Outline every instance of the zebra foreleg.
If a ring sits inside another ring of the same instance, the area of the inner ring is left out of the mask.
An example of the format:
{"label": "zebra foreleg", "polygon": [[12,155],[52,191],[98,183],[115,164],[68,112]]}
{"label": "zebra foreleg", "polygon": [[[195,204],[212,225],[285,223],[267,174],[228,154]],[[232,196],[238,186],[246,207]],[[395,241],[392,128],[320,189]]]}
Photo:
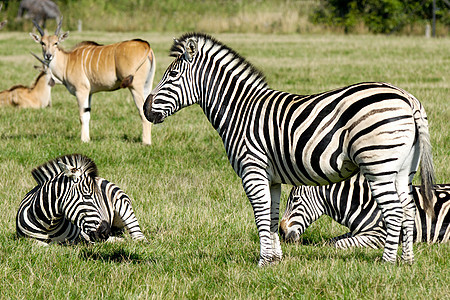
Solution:
{"label": "zebra foreleg", "polygon": [[124,193],[121,198],[114,203],[114,208],[115,214],[114,218],[113,225],[118,228],[125,228],[131,236],[133,240],[143,241],[147,241],[146,237],[142,232],[139,225],[138,221],[134,213],[134,211],[131,205],[131,200]]}
{"label": "zebra foreleg", "polygon": [[376,234],[364,233],[364,235],[360,235],[354,236],[349,232],[343,235],[330,239],[327,244],[339,249],[348,249],[354,247],[367,247],[377,249],[384,245],[384,239],[380,236]]}

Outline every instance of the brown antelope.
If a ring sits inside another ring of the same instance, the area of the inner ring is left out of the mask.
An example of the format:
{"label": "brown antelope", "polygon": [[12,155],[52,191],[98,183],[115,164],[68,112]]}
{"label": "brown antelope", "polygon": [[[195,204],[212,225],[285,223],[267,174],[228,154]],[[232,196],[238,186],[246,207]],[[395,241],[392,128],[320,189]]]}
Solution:
{"label": "brown antelope", "polygon": [[22,85],[16,85],[7,90],[0,92],[0,106],[14,106],[24,108],[43,108],[51,105],[51,89],[55,84],[50,70],[46,63],[35,56],[39,60],[41,61],[42,65],[36,68],[41,71],[34,83],[30,88]]}
{"label": "brown antelope", "polygon": [[144,144],[151,144],[151,123],[147,121],[143,112],[143,104],[152,87],[155,70],[155,56],[148,42],[139,39],[126,41],[108,45],[100,45],[94,42],[83,42],[79,44],[71,51],[66,51],[59,47],[60,43],[68,37],[68,32],[60,34],[62,19],[58,24],[54,35],[46,35],[35,21],[34,24],[41,36],[30,32],[30,34],[34,40],[42,45],[43,57],[48,62],[54,77],[65,85],[69,92],[77,98],[81,125],[81,139],[84,143],[89,141],[89,126],[92,94],[101,91],[112,91],[122,88],[128,88],[140,113],[143,129],[142,140]]}

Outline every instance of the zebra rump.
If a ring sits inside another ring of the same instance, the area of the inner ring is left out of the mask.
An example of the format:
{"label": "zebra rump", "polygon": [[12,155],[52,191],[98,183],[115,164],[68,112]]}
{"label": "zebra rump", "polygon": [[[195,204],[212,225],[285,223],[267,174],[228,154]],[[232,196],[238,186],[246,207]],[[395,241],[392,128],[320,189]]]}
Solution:
{"label": "zebra rump", "polygon": [[[364,177],[359,174],[348,180],[331,185],[323,186],[301,186],[292,188],[287,203],[285,212],[280,223],[280,234],[285,241],[297,242],[308,227],[322,215],[328,215],[335,221],[349,228],[350,232],[331,239],[327,242],[337,248],[363,247],[378,248],[383,247],[386,236],[386,225],[382,217],[382,212],[373,198],[368,184]],[[450,238],[450,184],[442,184],[434,186],[433,195],[434,219],[425,213],[421,186],[413,186],[413,197],[416,205],[415,224],[413,234],[415,242],[425,242],[430,243],[447,242]]]}
{"label": "zebra rump", "polygon": [[133,211],[130,198],[116,185],[98,176],[97,165],[89,158],[79,154],[73,154],[60,157],[46,163],[32,170],[32,175],[38,185],[27,194],[20,204],[16,219],[16,228],[17,236],[32,238],[44,243],[76,243],[80,241],[95,242],[109,239],[111,234],[125,229],[129,232],[132,238],[138,240],[145,240]]}

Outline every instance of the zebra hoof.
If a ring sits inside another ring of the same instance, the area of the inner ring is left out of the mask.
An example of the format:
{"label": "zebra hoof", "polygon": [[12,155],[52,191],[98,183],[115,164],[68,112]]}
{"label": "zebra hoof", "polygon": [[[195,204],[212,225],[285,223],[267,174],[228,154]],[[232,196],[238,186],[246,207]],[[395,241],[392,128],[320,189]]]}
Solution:
{"label": "zebra hoof", "polygon": [[258,267],[263,267],[273,265],[277,265],[282,259],[282,257],[278,256],[274,256],[270,259],[266,259],[260,258],[259,262],[258,263]]}
{"label": "zebra hoof", "polygon": [[404,258],[402,255],[401,260],[404,264],[413,265],[414,263],[414,258],[412,257]]}

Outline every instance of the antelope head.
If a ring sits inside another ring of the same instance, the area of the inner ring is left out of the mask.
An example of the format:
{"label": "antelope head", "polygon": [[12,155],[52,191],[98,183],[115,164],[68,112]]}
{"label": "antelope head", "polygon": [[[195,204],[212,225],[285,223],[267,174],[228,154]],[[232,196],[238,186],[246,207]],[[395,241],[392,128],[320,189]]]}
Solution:
{"label": "antelope head", "polygon": [[47,35],[44,31],[38,24],[38,23],[33,20],[33,23],[40,35],[40,36],[34,33],[30,33],[30,36],[34,39],[36,43],[38,43],[42,46],[43,56],[46,61],[50,62],[54,58],[55,54],[58,50],[59,43],[63,41],[68,37],[69,33],[65,32],[61,34],[60,33],[62,22],[62,16],[59,22],[54,35]]}
{"label": "antelope head", "polygon": [[40,58],[35,54],[31,52],[31,54],[42,64],[39,66],[34,66],[35,68],[41,72],[45,73],[47,80],[48,85],[52,88],[55,84],[55,80],[53,79],[53,75],[50,68],[49,67],[49,62],[47,61],[45,61]]}

